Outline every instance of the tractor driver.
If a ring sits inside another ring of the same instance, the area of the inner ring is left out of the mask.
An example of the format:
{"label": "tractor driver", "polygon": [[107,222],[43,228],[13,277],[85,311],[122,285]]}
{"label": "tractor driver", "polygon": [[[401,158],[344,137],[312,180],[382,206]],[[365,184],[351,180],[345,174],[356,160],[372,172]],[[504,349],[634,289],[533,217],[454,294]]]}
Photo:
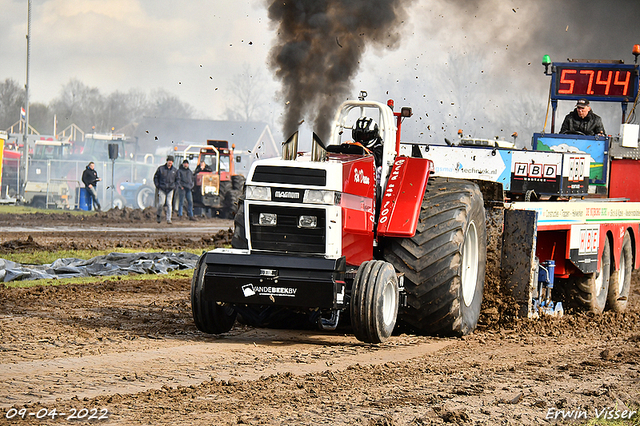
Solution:
{"label": "tractor driver", "polygon": [[352,137],[355,142],[359,143],[373,153],[375,160],[376,167],[381,167],[382,161],[383,147],[382,140],[380,136],[378,126],[373,119],[366,117],[361,117],[356,122],[352,130]]}

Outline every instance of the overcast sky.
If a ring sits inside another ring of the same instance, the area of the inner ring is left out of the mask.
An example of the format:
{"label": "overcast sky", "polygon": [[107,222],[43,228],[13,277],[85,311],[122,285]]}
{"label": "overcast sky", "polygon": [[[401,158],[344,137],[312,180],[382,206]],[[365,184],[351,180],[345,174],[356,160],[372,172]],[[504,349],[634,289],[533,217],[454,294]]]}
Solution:
{"label": "overcast sky", "polygon": [[[30,97],[32,102],[47,103],[58,95],[62,86],[74,78],[107,94],[116,91],[165,89],[196,108],[202,118],[222,119],[233,78],[247,65],[267,77],[271,111],[276,116],[281,113],[281,105],[285,100],[274,97],[279,87],[267,65],[269,51],[275,40],[275,25],[268,20],[266,1],[257,0],[191,0],[180,2],[169,0],[32,0],[31,82]],[[625,59],[626,63],[633,62],[632,45],[640,42],[640,1],[636,0],[406,0],[408,16],[397,29],[403,37],[394,51],[375,48],[367,49],[359,71],[353,78],[353,98],[361,90],[368,90],[371,99],[397,98],[396,104],[410,104],[423,123],[433,120],[434,129],[448,114],[456,116],[460,111],[447,112],[469,87],[441,89],[453,80],[447,77],[458,73],[462,62],[453,63],[452,57],[469,59],[462,66],[474,72],[462,85],[477,88],[487,102],[482,109],[509,109],[509,100],[529,95],[540,100],[540,109],[544,111],[549,80],[542,74],[541,57],[548,53],[554,61],[577,58]],[[26,72],[27,0],[0,0],[0,82],[9,77],[24,85]],[[490,129],[487,138],[500,131],[508,135],[513,129]]]}

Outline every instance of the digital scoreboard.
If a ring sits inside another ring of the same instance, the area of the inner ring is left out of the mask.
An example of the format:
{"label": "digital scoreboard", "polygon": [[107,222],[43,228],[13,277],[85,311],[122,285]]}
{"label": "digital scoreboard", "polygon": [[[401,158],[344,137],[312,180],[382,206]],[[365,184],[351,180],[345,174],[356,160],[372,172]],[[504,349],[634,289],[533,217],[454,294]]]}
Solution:
{"label": "digital scoreboard", "polygon": [[574,100],[585,98],[595,101],[633,102],[638,94],[638,69],[636,65],[626,64],[596,63],[569,63],[554,63],[552,70],[552,97],[561,100]]}

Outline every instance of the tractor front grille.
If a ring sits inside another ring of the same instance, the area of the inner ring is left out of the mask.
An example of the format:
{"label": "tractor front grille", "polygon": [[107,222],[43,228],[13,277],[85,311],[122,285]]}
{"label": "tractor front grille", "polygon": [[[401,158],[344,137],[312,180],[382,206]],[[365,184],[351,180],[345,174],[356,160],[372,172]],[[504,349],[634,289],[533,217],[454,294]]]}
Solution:
{"label": "tractor front grille", "polygon": [[[249,204],[249,220],[251,244],[254,250],[265,250],[286,253],[325,254],[326,248],[326,210],[317,208],[304,208],[298,207]],[[298,228],[298,222],[301,215],[317,216],[317,228]],[[277,226],[259,226],[258,222],[260,213],[269,213],[277,215]]]}
{"label": "tractor front grille", "polygon": [[286,184],[297,185],[309,185],[322,187],[326,186],[327,176],[326,170],[320,169],[296,167],[274,166],[264,166],[256,166],[252,179],[255,182]]}

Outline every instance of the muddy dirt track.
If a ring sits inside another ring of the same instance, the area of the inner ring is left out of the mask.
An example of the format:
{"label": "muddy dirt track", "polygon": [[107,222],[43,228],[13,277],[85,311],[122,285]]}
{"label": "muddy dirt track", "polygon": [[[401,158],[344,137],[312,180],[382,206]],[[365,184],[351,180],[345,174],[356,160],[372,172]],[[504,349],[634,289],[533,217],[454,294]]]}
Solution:
{"label": "muddy dirt track", "polygon": [[[253,329],[238,324],[224,336],[206,336],[194,329],[189,300],[190,278],[137,281],[121,277],[98,279],[92,284],[27,288],[0,288],[0,424],[228,425],[235,424],[422,425],[439,424],[531,425],[555,423],[554,416],[580,417],[579,425],[608,409],[638,410],[640,403],[640,274],[634,273],[630,308],[624,315],[608,312],[601,316],[571,314],[559,319],[527,320],[513,318],[514,309],[500,295],[500,284],[495,270],[497,250],[494,245],[490,254],[487,295],[479,328],[473,335],[460,339],[399,335],[380,345],[359,344],[344,324],[335,332]],[[159,247],[176,250],[188,247],[197,248],[227,241],[230,222],[215,219],[190,223],[175,221],[171,228],[137,212],[104,213],[81,221],[73,217],[15,217],[0,215],[0,227],[52,228],[45,232],[11,232],[1,237],[0,253],[61,247]]]}

